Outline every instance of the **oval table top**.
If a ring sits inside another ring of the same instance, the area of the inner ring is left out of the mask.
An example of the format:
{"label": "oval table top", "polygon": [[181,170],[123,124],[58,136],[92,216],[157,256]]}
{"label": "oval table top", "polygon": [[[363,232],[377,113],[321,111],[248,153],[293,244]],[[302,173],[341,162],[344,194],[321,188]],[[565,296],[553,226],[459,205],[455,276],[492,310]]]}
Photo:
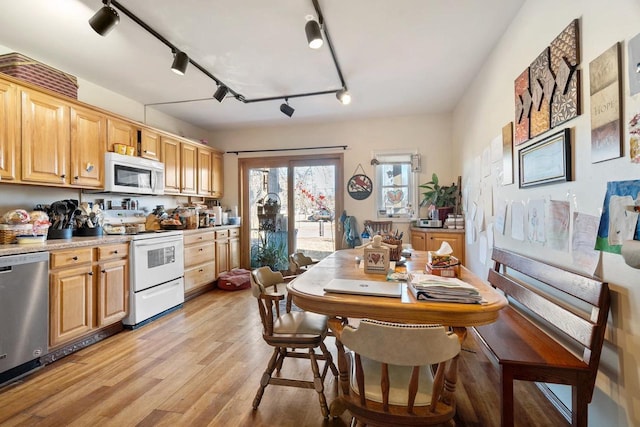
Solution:
{"label": "oval table top", "polygon": [[[386,275],[378,274],[368,274],[356,263],[356,257],[362,258],[363,249],[347,249],[337,251],[317,264],[288,284],[288,290],[297,306],[305,310],[332,316],[351,318],[363,318],[402,323],[424,323],[441,324],[453,327],[466,327],[487,324],[496,320],[499,311],[508,304],[505,297],[464,267],[460,269],[460,279],[475,286],[480,292],[486,303],[480,304],[470,304],[418,301],[407,287],[406,283],[402,283],[402,294],[400,298],[354,295],[333,293],[327,293],[322,289],[332,278],[377,280],[386,282]],[[406,271],[418,271],[423,272],[427,262],[427,252],[413,251],[412,256],[407,258]]]}

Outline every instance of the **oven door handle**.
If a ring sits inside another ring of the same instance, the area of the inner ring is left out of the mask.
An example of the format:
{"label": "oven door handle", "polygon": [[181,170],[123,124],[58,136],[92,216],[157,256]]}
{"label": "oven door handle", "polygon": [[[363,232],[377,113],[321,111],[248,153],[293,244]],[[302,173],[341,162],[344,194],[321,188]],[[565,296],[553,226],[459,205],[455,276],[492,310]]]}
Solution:
{"label": "oven door handle", "polygon": [[181,242],[181,238],[176,240],[170,240],[159,242],[157,240],[151,243],[140,243],[136,242],[135,245],[136,248],[144,247],[157,246],[166,246],[167,244],[176,243],[176,244]]}

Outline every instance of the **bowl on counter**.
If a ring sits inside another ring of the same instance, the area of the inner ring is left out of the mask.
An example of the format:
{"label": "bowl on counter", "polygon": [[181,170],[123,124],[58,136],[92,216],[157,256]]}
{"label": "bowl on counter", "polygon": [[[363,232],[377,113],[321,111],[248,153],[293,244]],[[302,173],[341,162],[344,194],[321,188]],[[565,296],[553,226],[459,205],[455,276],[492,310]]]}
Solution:
{"label": "bowl on counter", "polygon": [[86,227],[82,227],[84,228],[80,228],[73,230],[73,236],[81,237],[94,236],[102,236],[103,234],[103,228],[101,227],[96,227],[92,228]]}
{"label": "bowl on counter", "polygon": [[228,224],[231,225],[240,225],[241,221],[241,217],[228,217]]}

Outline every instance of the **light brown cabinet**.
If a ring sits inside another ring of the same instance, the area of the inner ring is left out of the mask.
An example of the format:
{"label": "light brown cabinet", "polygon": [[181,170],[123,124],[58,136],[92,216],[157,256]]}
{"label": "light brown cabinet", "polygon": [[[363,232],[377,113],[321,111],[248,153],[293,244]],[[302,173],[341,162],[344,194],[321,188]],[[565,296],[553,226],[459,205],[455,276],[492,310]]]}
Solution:
{"label": "light brown cabinet", "polygon": [[423,230],[411,229],[411,244],[413,249],[421,251],[434,251],[438,250],[443,242],[448,242],[453,251],[453,255],[457,257],[463,265],[465,262],[465,251],[464,230],[458,230],[446,231],[442,229],[434,230],[435,229]]}
{"label": "light brown cabinet", "polygon": [[0,181],[15,181],[19,179],[17,166],[19,163],[17,157],[17,146],[17,140],[19,133],[18,115],[16,106],[17,102],[17,90],[15,85],[0,81]]}
{"label": "light brown cabinet", "polygon": [[140,141],[140,156],[145,158],[158,161],[160,160],[161,146],[161,141],[159,133],[147,128],[142,128],[141,132]]}
{"label": "light brown cabinet", "polygon": [[49,346],[56,347],[65,344],[120,320],[128,313],[129,295],[128,262],[128,243],[101,246],[96,248],[77,248],[52,252],[50,256],[50,281]]}
{"label": "light brown cabinet", "polygon": [[138,137],[138,126],[126,121],[111,117],[109,117],[107,121],[107,151],[114,151],[114,144],[118,143],[130,146],[137,147]]}
{"label": "light brown cabinet", "polygon": [[69,167],[70,133],[70,108],[68,104],[52,96],[27,89],[21,89],[21,116],[22,136],[21,140],[22,168],[22,181],[36,183],[61,185],[68,182]]}
{"label": "light brown cabinet", "polygon": [[180,141],[170,137],[163,135],[161,137],[161,160],[165,166],[165,193],[170,194],[180,194],[180,183],[181,175],[180,156],[181,152],[180,145]]}
{"label": "light brown cabinet", "polygon": [[230,229],[216,231],[215,242],[216,240],[216,278],[222,274],[235,268],[240,268],[240,257],[239,248],[240,228],[228,228]]}
{"label": "light brown cabinet", "polygon": [[197,188],[198,186],[197,194],[206,197],[211,197],[212,173],[211,175],[212,157],[212,152],[209,148],[198,147],[197,153],[198,157],[198,165],[197,172],[198,170]]}
{"label": "light brown cabinet", "polygon": [[180,193],[187,195],[195,195],[197,192],[197,171],[198,167],[197,146],[181,142],[181,158],[180,162],[181,170],[181,183],[180,187],[181,189]]}
{"label": "light brown cabinet", "polygon": [[70,184],[84,187],[94,187],[99,188],[104,186],[104,155],[106,148],[106,117],[98,112],[78,106],[71,106],[71,124],[70,163],[71,167]]}
{"label": "light brown cabinet", "polygon": [[215,270],[216,266],[215,240],[215,231],[206,230],[189,232],[184,237],[184,269],[185,295],[189,295],[202,290],[212,284],[216,278]]}
{"label": "light brown cabinet", "polygon": [[222,198],[224,194],[223,187],[223,174],[224,170],[223,165],[223,153],[217,152],[212,152],[211,165],[211,192],[210,190],[211,197],[218,198]]}

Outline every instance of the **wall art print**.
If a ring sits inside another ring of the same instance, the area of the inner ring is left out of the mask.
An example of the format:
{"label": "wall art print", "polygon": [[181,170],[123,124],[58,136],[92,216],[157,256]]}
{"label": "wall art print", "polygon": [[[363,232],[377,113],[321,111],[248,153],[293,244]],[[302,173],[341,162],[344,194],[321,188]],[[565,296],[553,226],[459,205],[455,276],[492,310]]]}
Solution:
{"label": "wall art print", "polygon": [[621,44],[617,43],[592,61],[589,66],[591,109],[591,153],[592,163],[614,159],[622,156],[622,134],[621,129],[622,117],[622,108],[621,83],[620,79],[621,71]]}
{"label": "wall art print", "polygon": [[502,185],[513,184],[514,180],[513,171],[513,123],[511,122],[502,128],[502,160],[503,174]]}
{"label": "wall art print", "polygon": [[553,96],[551,107],[551,129],[569,120],[576,117],[581,113],[580,108],[580,94],[578,90],[580,82],[580,73],[577,67],[580,62],[579,55],[580,51],[579,47],[578,20],[576,19],[564,29],[562,33],[550,44],[550,62],[551,70],[555,78],[556,87]]}
{"label": "wall art print", "polygon": [[530,66],[530,90],[532,98],[532,105],[530,117],[530,138],[540,135],[550,129],[550,103],[551,97],[555,88],[555,80],[551,72],[550,67],[549,48],[546,48],[533,62]]}
{"label": "wall art print", "polygon": [[538,136],[581,114],[580,101],[580,90],[581,80],[578,68],[580,63],[579,20],[575,18],[533,62],[514,82],[515,108],[515,124],[514,145],[520,145],[526,142],[531,138]]}

